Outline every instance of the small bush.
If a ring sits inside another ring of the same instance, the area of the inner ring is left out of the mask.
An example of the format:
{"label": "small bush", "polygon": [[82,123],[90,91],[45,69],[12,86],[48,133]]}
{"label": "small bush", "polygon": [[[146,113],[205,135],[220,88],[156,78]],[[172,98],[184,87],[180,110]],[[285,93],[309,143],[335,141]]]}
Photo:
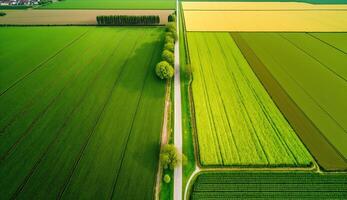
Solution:
{"label": "small bush", "polygon": [[165,43],[173,43],[176,41],[170,36],[165,36]]}
{"label": "small bush", "polygon": [[166,174],[165,174],[163,178],[164,182],[168,184],[169,182],[170,184],[171,179],[170,175]]}
{"label": "small bush", "polygon": [[168,79],[172,78],[174,74],[174,70],[172,66],[167,62],[166,61],[163,61],[159,62],[156,66],[156,70],[155,68],[156,74],[160,79]]}
{"label": "small bush", "polygon": [[176,30],[172,30],[171,33],[172,34],[175,41],[177,40],[178,36],[177,35],[177,31]]}
{"label": "small bush", "polygon": [[166,29],[168,32],[176,31],[176,23],[174,22],[169,22],[168,24],[167,22]]}
{"label": "small bush", "polygon": [[163,60],[168,62],[169,64],[174,65],[174,56],[173,52],[172,52],[168,50],[164,50],[162,54],[162,58]]}
{"label": "small bush", "polygon": [[0,12],[0,16],[5,16],[7,14],[4,12]]}
{"label": "small bush", "polygon": [[174,39],[174,34],[171,32],[166,32],[165,35],[165,37],[170,37]]}
{"label": "small bush", "polygon": [[176,16],[174,12],[173,14],[169,15],[168,18],[168,22],[175,22],[176,20]]}
{"label": "small bush", "polygon": [[174,52],[174,43],[166,43],[164,46],[164,50],[170,50],[168,51]]}

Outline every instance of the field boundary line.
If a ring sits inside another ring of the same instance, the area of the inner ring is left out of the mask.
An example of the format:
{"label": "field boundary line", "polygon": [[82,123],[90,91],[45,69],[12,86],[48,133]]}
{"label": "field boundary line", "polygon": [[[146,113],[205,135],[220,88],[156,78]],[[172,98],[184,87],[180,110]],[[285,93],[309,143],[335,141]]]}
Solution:
{"label": "field boundary line", "polygon": [[[138,100],[135,113],[134,113],[130,127],[130,129],[127,135],[126,141],[125,145],[123,149],[120,164],[118,168],[117,166],[118,169],[112,185],[112,189],[110,197],[110,200],[112,200],[115,192],[118,181],[119,175],[122,169],[124,158],[127,151],[128,144],[130,139],[133,132],[133,128],[136,120],[135,120],[137,115],[142,101],[141,102],[144,93],[144,89],[146,85],[147,79],[150,75],[151,68],[149,67],[148,66],[144,79],[142,83],[141,93],[139,97],[138,96]],[[154,56],[153,56],[148,60],[148,64],[149,66],[152,62],[154,58]],[[137,48],[138,44],[138,40],[142,37],[138,37],[135,47],[136,46]],[[156,47],[153,47],[152,54],[156,51]],[[147,33],[143,33],[143,34],[147,35],[151,33],[151,32]],[[155,186],[155,182],[154,180],[154,184]]]}
{"label": "field boundary line", "polygon": [[[53,139],[48,145],[45,150],[32,168],[29,173],[24,180],[15,193],[12,197],[13,199],[17,198],[17,197],[33,174],[36,170],[38,166],[41,162],[43,159],[43,158],[48,152],[53,144],[56,142],[60,135],[62,131],[66,126],[66,125],[71,118],[71,117],[76,111],[80,106],[81,103],[84,99],[89,93],[89,90],[86,90],[74,107],[68,116],[64,121],[64,122],[60,127],[56,134],[56,135]],[[99,79],[100,74],[106,65],[105,63],[104,65],[102,65],[97,73],[97,75],[93,78],[91,83],[89,84],[87,88],[90,88],[90,85],[93,85],[97,79]],[[93,61],[92,58],[89,63]],[[107,62],[108,61],[104,62],[107,63]],[[82,70],[83,69],[79,70],[82,71]]]}
{"label": "field boundary line", "polygon": [[346,52],[343,50],[342,50],[339,48],[329,43],[322,39],[321,39],[318,37],[312,34],[315,32],[311,33],[312,32],[306,32],[306,34],[316,39],[317,40],[318,40],[327,45],[345,54],[347,54],[347,52]]}
{"label": "field boundary line", "polygon": [[192,174],[190,176],[188,180],[187,181],[184,192],[184,198],[182,199],[187,200],[189,199],[190,192],[191,190],[191,186],[192,188],[196,179],[199,175],[201,173],[201,169],[196,165],[195,167],[196,167]]}
{"label": "field boundary line", "polygon": [[[339,74],[333,70],[329,68],[329,67],[313,56],[308,52],[303,49],[297,45],[292,41],[282,34],[280,33],[277,34],[287,41],[292,45],[298,49],[302,52],[309,56],[309,57],[313,59],[317,62],[322,66],[333,74],[335,75],[346,82],[347,82],[347,79],[346,79]],[[324,41],[323,43],[325,44]],[[313,38],[315,38],[314,36]],[[330,44],[329,46],[331,46]],[[334,49],[336,49],[335,47]],[[343,128],[342,126],[341,128]]]}
{"label": "field boundary line", "polygon": [[[88,145],[90,141],[90,139],[95,132],[97,126],[101,117],[105,110],[105,109],[109,102],[113,93],[113,91],[118,82],[125,67],[124,68],[124,64],[125,62],[124,61],[121,69],[118,75],[113,83],[112,89],[110,91],[107,98],[103,105],[93,126],[92,130],[87,137],[87,139],[85,143],[83,145],[81,149],[67,178],[67,179],[64,184],[61,188],[59,193],[57,197],[57,199],[61,199],[68,185],[69,184],[74,173],[76,168],[80,161],[83,155],[84,151]],[[121,41],[120,39],[115,48],[112,55],[114,55],[120,44],[120,40]],[[111,57],[110,55],[109,59]],[[105,62],[108,63],[108,62],[109,61]]]}
{"label": "field boundary line", "polygon": [[25,79],[33,73],[51,60],[57,56],[67,48],[69,47],[79,40],[88,33],[91,29],[90,29],[86,31],[85,32],[78,36],[69,43],[63,47],[63,48],[59,50],[51,56],[42,62],[38,65],[32,70],[28,73],[23,76],[15,81],[15,82],[6,89],[0,93],[0,97],[23,80]]}

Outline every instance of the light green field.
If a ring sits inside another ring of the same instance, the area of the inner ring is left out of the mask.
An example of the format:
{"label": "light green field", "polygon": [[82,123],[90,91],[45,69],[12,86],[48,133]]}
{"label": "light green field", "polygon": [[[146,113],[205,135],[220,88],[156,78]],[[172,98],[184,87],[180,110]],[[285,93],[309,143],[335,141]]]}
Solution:
{"label": "light green field", "polygon": [[323,174],[315,173],[291,172],[222,172],[220,173],[203,173],[198,176],[192,188],[190,199],[194,200],[211,199],[347,199],[347,175],[342,173]]}
{"label": "light green field", "polygon": [[[244,33],[240,33],[243,39],[289,96],[309,119],[320,132],[321,136],[333,147],[346,163],[347,155],[347,148],[346,144],[347,138],[347,120],[346,116],[347,108],[347,56],[345,52],[347,45],[346,41],[347,37],[347,33]],[[319,163],[327,168],[336,168],[335,160],[330,154],[330,160],[327,156],[320,162],[320,157],[325,157],[324,147],[316,142],[318,137],[312,137],[312,131],[309,130],[300,134],[312,139],[303,140],[314,150],[320,150],[315,155]]]}
{"label": "light green field", "polygon": [[165,84],[157,79],[153,72],[153,68],[160,58],[164,28],[154,28],[42,27],[7,28],[3,26],[0,30],[2,41],[0,48],[1,84],[0,109],[0,189],[1,199],[28,199],[152,199],[158,161],[159,145],[164,103]]}
{"label": "light green field", "polygon": [[270,167],[283,166],[311,166],[312,158],[306,149],[256,77],[231,37],[228,33],[214,33],[188,32],[188,39],[189,50],[193,75],[193,81],[192,85],[195,113],[200,161],[202,165],[255,167],[262,166]]}
{"label": "light green field", "polygon": [[166,10],[175,9],[175,0],[65,0],[63,1],[57,2],[49,4],[39,8],[48,9],[117,9],[122,10],[126,9],[131,10],[135,9],[135,10],[139,9],[148,10]]}

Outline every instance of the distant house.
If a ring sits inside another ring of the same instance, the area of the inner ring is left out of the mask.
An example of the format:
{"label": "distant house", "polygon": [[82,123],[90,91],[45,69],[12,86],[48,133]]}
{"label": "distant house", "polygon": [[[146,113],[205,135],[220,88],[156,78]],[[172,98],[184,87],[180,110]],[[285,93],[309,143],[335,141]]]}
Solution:
{"label": "distant house", "polygon": [[40,0],[0,0],[0,5],[6,6],[7,5],[35,5],[39,4]]}

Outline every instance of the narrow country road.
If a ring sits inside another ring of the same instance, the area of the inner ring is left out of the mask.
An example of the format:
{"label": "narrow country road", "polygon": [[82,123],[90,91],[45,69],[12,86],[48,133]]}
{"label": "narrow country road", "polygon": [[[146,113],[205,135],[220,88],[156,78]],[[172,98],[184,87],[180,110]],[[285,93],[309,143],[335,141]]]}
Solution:
{"label": "narrow country road", "polygon": [[[182,154],[182,123],[181,118],[181,91],[180,82],[179,49],[179,41],[176,41],[175,46],[175,61],[174,66],[175,70],[174,85],[174,143],[179,153]],[[182,198],[182,164],[175,169],[174,174],[174,200],[181,200]],[[179,39],[179,19],[180,15],[179,10],[179,3],[180,2],[176,1],[176,7],[177,5],[176,14],[176,19],[177,35]]]}

